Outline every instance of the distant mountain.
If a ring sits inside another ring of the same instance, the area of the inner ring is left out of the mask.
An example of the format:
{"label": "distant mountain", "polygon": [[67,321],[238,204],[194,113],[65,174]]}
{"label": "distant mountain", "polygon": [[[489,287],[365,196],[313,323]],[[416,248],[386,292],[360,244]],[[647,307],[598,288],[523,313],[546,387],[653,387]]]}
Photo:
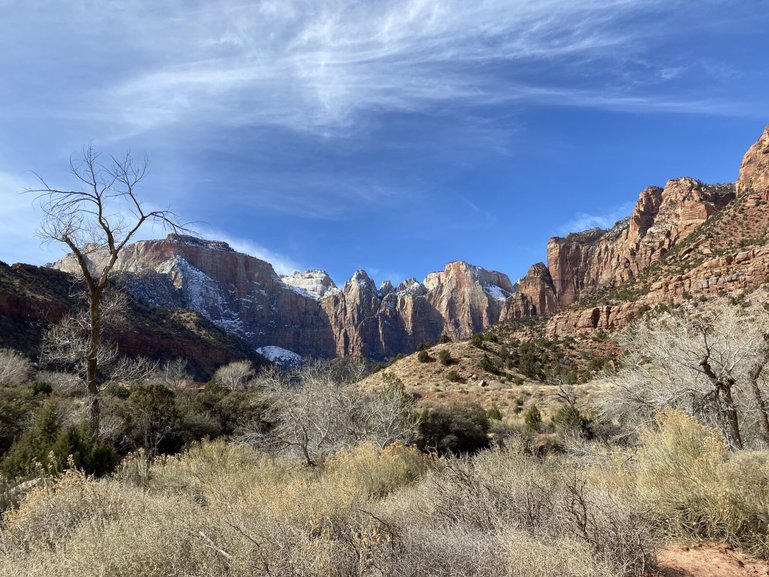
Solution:
{"label": "distant mountain", "polygon": [[[378,288],[365,271],[359,270],[340,288],[324,271],[312,270],[279,277],[269,263],[232,250],[226,243],[173,234],[162,240],[138,242],[125,248],[115,268],[124,287],[139,300],[149,305],[194,310],[220,328],[242,339],[253,348],[278,347],[308,357],[362,355],[378,359],[415,351],[420,343],[437,341],[443,333],[460,340],[505,320],[553,314],[546,328],[552,334],[616,328],[642,308],[690,297],[752,288],[765,282],[769,271],[769,249],[766,245],[769,222],[769,127],[745,155],[736,184],[709,185],[688,177],[673,179],[664,186],[643,189],[631,215],[608,230],[594,229],[551,239],[547,247],[547,264],[537,263],[515,284],[506,275],[458,261],[447,264],[443,271],[429,274],[422,282],[412,278],[395,287],[387,280]],[[78,265],[71,255],[52,265],[59,270],[75,272]],[[99,267],[105,256],[97,251],[89,255],[94,266]]]}
{"label": "distant mountain", "polygon": [[[422,342],[436,342],[443,333],[461,340],[504,319],[538,314],[542,306],[552,306],[553,297],[541,285],[548,280],[542,275],[543,265],[537,267],[518,284],[513,284],[507,276],[459,261],[451,263],[441,272],[432,273],[422,282],[410,279],[395,287],[387,280],[378,288],[365,271],[359,270],[339,289],[325,272],[316,270],[279,277],[269,263],[234,251],[225,243],[172,234],[163,240],[138,242],[125,248],[114,268],[119,282],[136,298],[149,305],[194,310],[219,327],[245,340],[254,348],[279,347],[303,356],[322,357],[357,355],[380,358],[411,352]],[[51,266],[57,269],[75,273],[79,266],[71,254]],[[105,254],[96,250],[87,257],[96,269],[102,265]]]}
{"label": "distant mountain", "polygon": [[[252,348],[236,337],[218,328],[193,310],[155,308],[137,300],[129,300],[129,309],[121,326],[107,332],[106,337],[115,342],[121,353],[130,356],[140,355],[160,360],[169,360],[179,357],[186,359],[188,369],[194,377],[204,381],[210,378],[217,367],[230,361],[247,359],[258,365],[264,360]],[[76,276],[48,268],[21,264],[10,265],[0,262],[0,346],[20,350],[33,359],[38,358],[42,334],[48,326],[79,305],[76,295],[82,291]]]}

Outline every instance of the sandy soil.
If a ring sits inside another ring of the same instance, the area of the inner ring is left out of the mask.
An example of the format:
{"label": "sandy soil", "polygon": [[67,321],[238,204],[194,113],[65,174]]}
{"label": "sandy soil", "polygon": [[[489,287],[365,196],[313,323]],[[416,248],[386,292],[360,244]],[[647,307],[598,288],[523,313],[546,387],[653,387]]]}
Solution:
{"label": "sandy soil", "polygon": [[651,574],[655,577],[718,577],[769,576],[769,561],[754,560],[741,554],[730,547],[716,544],[699,544],[692,546],[670,546],[658,553],[659,572]]}

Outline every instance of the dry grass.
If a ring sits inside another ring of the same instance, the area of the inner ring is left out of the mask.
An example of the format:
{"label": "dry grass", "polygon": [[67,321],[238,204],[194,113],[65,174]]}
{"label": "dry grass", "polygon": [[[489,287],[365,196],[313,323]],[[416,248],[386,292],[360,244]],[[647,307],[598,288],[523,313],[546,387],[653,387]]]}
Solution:
{"label": "dry grass", "polygon": [[657,415],[657,427],[648,429],[642,433],[642,444],[635,458],[634,466],[630,469],[623,463],[616,463],[613,480],[626,483],[625,491],[641,501],[652,517],[656,519],[665,533],[671,537],[725,541],[762,558],[769,557],[769,452],[742,451],[732,455],[728,450],[722,435],[715,430],[701,425],[693,418],[676,411],[667,410]]}
{"label": "dry grass", "polygon": [[141,454],[127,461],[114,477],[97,481],[69,471],[50,486],[33,490],[17,510],[6,513],[0,533],[0,574],[32,577],[161,576],[380,576],[409,577],[456,576],[641,576],[653,561],[658,537],[723,538],[766,556],[766,512],[769,508],[769,485],[766,455],[744,454],[730,458],[718,436],[678,413],[664,413],[655,428],[642,433],[643,444],[635,454],[607,452],[588,461],[567,457],[540,459],[530,456],[516,443],[469,458],[436,459],[399,444],[380,450],[368,444],[344,449],[317,467],[306,467],[287,460],[269,458],[248,447],[219,441],[196,444],[186,454],[148,464]]}

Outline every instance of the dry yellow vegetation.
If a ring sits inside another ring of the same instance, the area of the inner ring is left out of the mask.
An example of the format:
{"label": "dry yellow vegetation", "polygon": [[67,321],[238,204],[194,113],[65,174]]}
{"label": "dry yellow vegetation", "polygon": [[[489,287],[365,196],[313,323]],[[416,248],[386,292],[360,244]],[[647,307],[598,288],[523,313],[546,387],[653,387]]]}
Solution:
{"label": "dry yellow vegetation", "polygon": [[744,453],[731,457],[719,435],[678,412],[662,412],[656,427],[648,429],[637,452],[595,450],[588,459],[565,456],[542,459],[527,454],[516,443],[469,458],[436,458],[397,443],[381,450],[367,444],[344,449],[318,467],[304,467],[293,461],[267,457],[248,447],[220,441],[198,443],[182,455],[149,463],[141,454],[126,460],[116,475],[98,481],[71,470],[51,484],[33,489],[17,509],[6,512],[0,532],[0,575],[39,577],[154,576],[421,576],[594,576],[641,575],[651,566],[659,538],[721,539],[765,557],[769,552],[765,511],[769,510],[769,467],[766,453]]}

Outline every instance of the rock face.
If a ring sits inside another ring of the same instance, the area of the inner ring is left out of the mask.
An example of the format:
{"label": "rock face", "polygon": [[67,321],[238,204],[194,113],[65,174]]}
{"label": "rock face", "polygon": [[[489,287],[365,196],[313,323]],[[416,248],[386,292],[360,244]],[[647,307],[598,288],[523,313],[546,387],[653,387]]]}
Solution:
{"label": "rock face", "polygon": [[[745,154],[733,194],[729,185],[704,186],[688,178],[669,182],[658,201],[656,192],[650,188],[643,192],[628,226],[627,238],[634,250],[637,271],[630,267],[635,274],[661,258],[669,250],[678,244],[677,253],[662,262],[646,282],[639,294],[623,302],[586,307],[574,306],[557,314],[548,322],[548,331],[553,334],[566,334],[578,331],[602,329],[611,330],[624,325],[633,314],[643,308],[694,297],[704,297],[753,289],[766,283],[769,275],[769,126],[761,137]],[[554,259],[559,257],[579,273],[573,278],[565,275],[567,289],[571,289],[569,282],[584,278],[594,279],[607,269],[598,258],[581,268],[559,255],[560,247],[553,246]],[[558,302],[573,302],[574,291],[565,290]],[[595,248],[609,233],[596,239],[586,252],[600,253]],[[624,277],[610,274],[604,276],[604,283],[611,283]],[[608,286],[598,281],[589,288]],[[673,203],[664,198],[669,190]],[[590,292],[583,287],[582,294]]]}
{"label": "rock face", "polygon": [[762,135],[756,143],[752,145],[745,155],[741,164],[739,177],[736,184],[738,194],[747,193],[752,190],[754,192],[760,194],[764,201],[769,201],[769,126],[767,126]]}
{"label": "rock face", "polygon": [[690,234],[735,197],[733,185],[705,185],[693,178],[680,178],[669,181],[664,188],[650,187],[642,191],[630,217],[619,222],[611,230],[592,229],[584,232],[551,239],[547,248],[548,266],[556,293],[557,307],[571,305],[581,297],[603,287],[619,285],[633,278],[650,265],[662,259],[672,247]]}
{"label": "rock face", "polygon": [[[769,218],[769,126],[745,155],[736,184],[707,185],[688,177],[669,180],[664,187],[650,187],[642,190],[631,215],[608,230],[594,229],[551,239],[547,247],[547,265],[537,262],[518,283],[512,284],[507,276],[459,261],[448,264],[443,271],[429,274],[422,282],[411,278],[394,287],[388,280],[377,287],[365,271],[357,271],[340,290],[324,271],[308,271],[279,278],[269,263],[235,252],[225,243],[172,235],[164,240],[140,242],[125,248],[116,267],[129,291],[143,301],[156,306],[193,309],[220,327],[246,340],[253,347],[275,346],[307,356],[323,357],[361,355],[379,358],[416,350],[418,343],[436,341],[443,333],[460,340],[499,321],[558,312],[549,324],[552,332],[616,328],[642,306],[676,299],[692,293],[708,293],[756,286],[764,281],[769,270],[769,252],[765,248]],[[647,280],[642,296],[624,295],[624,301],[579,307],[580,299],[592,294],[600,301],[603,290],[633,285],[651,266],[655,276]],[[54,265],[62,270],[77,271],[76,261],[70,256]],[[96,268],[104,257],[95,251],[90,257]]]}
{"label": "rock face", "polygon": [[[261,361],[250,347],[192,311],[157,309],[136,301],[129,301],[129,310],[124,323],[107,331],[106,337],[116,343],[121,353],[130,356],[140,355],[160,360],[170,360],[181,356],[188,361],[187,368],[198,379],[207,380],[220,365],[236,360],[248,359],[258,365]],[[0,262],[0,347],[10,347],[23,352],[32,359],[37,358],[43,333],[50,323],[58,321],[75,307],[82,305],[74,295],[78,293],[78,281],[72,275],[48,268],[21,264],[10,266]]]}
{"label": "rock face", "polygon": [[[225,243],[170,234],[165,240],[139,242],[125,248],[115,266],[122,283],[134,296],[153,306],[193,309],[221,328],[243,339],[254,347],[276,346],[305,356],[320,357],[359,355],[380,358],[413,351],[421,342],[434,342],[444,333],[455,339],[465,338],[505,318],[535,315],[550,309],[555,301],[544,265],[538,265],[523,280],[523,291],[505,275],[461,262],[450,263],[443,271],[429,274],[423,282],[410,278],[395,287],[387,280],[378,288],[365,271],[358,270],[340,290],[325,272],[312,270],[279,278],[269,263],[234,251]],[[52,265],[64,271],[77,272],[77,264],[71,255]],[[104,264],[105,254],[94,250],[89,256],[91,266],[97,270]]]}

